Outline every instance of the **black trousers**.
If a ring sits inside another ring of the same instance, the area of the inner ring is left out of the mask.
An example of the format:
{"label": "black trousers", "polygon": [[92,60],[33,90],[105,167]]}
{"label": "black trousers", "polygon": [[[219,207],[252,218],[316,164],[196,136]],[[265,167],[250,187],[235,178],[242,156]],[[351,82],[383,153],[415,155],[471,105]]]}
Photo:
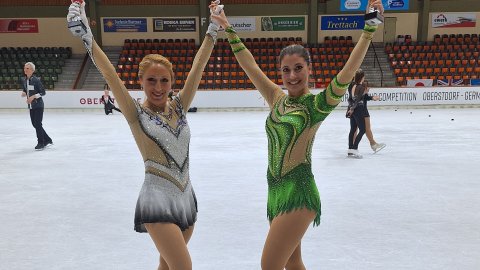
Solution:
{"label": "black trousers", "polygon": [[30,117],[33,127],[35,128],[37,137],[38,143],[45,144],[46,144],[53,141],[52,140],[48,135],[43,128],[42,124],[44,108],[38,108],[34,109],[30,109]]}
{"label": "black trousers", "polygon": [[[365,111],[363,106],[358,106],[354,111],[351,117],[350,118],[350,122],[349,143],[349,149],[353,149],[358,150],[358,146],[362,138],[366,131],[365,120]],[[359,129],[359,131],[354,141],[354,135],[357,128]]]}
{"label": "black trousers", "polygon": [[107,115],[114,112],[112,111],[115,110],[121,113],[121,110],[115,107],[111,108],[104,108],[106,116]]}

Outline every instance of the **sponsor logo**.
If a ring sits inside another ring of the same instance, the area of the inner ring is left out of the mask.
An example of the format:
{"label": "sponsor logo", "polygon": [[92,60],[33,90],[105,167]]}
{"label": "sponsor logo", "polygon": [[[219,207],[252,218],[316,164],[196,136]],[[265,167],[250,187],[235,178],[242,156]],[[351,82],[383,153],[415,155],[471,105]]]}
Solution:
{"label": "sponsor logo", "polygon": [[346,9],[359,9],[361,6],[361,1],[359,0],[347,0],[344,5]]}
{"label": "sponsor logo", "polygon": [[388,0],[387,4],[389,8],[400,8],[404,7],[405,4],[403,0]]}
{"label": "sponsor logo", "polygon": [[447,17],[443,14],[440,14],[434,19],[434,23],[439,24],[444,24],[448,22],[448,21]]}

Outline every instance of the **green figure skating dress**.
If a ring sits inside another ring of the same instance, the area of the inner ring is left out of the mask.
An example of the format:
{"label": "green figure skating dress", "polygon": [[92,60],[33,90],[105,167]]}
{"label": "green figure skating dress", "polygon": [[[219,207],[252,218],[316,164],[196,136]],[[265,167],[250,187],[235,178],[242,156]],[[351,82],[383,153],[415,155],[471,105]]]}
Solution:
{"label": "green figure skating dress", "polygon": [[271,81],[256,64],[255,59],[237,35],[234,29],[230,27],[226,29],[228,40],[238,61],[250,79],[269,105],[271,111],[266,121],[266,130],[268,138],[268,169],[267,173],[268,189],[267,215],[270,222],[277,216],[298,209],[307,208],[317,213],[314,222],[314,226],[320,223],[321,206],[319,193],[317,189],[311,167],[311,152],[315,135],[320,125],[330,113],[339,103],[356,71],[359,67],[366,53],[376,27],[365,26],[363,33],[345,66],[328,86],[326,90],[316,95],[310,93],[294,98],[285,94],[280,87]]}
{"label": "green figure skating dress", "polygon": [[295,209],[306,208],[317,213],[313,224],[317,226],[320,222],[321,206],[319,193],[317,189],[311,167],[311,152],[316,132],[321,124],[337,105],[329,105],[326,101],[326,95],[333,94],[331,85],[327,90],[316,95],[308,94],[295,98],[283,94],[274,105],[266,121],[266,129],[268,140],[268,169],[267,173],[268,189],[267,215],[270,221],[277,216]]}

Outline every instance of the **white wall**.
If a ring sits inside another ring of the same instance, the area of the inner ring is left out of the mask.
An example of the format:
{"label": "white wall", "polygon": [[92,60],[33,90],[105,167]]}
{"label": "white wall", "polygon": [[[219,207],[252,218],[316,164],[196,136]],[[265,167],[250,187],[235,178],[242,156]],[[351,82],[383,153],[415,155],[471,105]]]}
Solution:
{"label": "white wall", "polygon": [[[403,105],[417,105],[421,106],[428,105],[480,105],[480,87],[435,87],[433,88],[372,88],[369,93],[380,95],[381,101],[371,101],[368,106]],[[239,91],[230,91],[217,90],[213,91],[198,91],[191,107],[208,108],[268,108],[268,106],[263,98],[258,91],[241,90]],[[93,108],[104,108],[99,99],[104,91],[48,91],[44,99],[46,108],[88,109]],[[0,109],[26,108],[25,98],[20,97],[21,91],[0,91]],[[141,91],[130,91],[131,96],[142,102],[145,94]],[[346,106],[346,96],[342,101],[341,106]],[[315,94],[322,90],[316,89],[311,92]]]}

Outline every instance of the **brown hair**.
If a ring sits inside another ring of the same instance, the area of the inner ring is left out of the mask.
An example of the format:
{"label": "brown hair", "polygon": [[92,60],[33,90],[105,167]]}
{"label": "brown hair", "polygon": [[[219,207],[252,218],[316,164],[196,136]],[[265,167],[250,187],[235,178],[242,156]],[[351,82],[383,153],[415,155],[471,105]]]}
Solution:
{"label": "brown hair", "polygon": [[362,79],[365,77],[365,74],[363,70],[362,69],[358,69],[355,74],[354,80],[356,84],[360,84]]}
{"label": "brown hair", "polygon": [[146,70],[153,64],[160,64],[164,66],[169,70],[171,77],[172,85],[174,81],[174,74],[172,66],[172,63],[165,57],[161,55],[157,54],[147,54],[149,55],[145,55],[141,62],[140,61],[138,75],[141,79]]}
{"label": "brown hair", "polygon": [[311,60],[309,51],[305,49],[302,45],[294,44],[292,44],[282,49],[279,56],[278,61],[279,66],[286,55],[292,55],[296,54],[303,58],[306,61],[307,65],[311,63]]}

